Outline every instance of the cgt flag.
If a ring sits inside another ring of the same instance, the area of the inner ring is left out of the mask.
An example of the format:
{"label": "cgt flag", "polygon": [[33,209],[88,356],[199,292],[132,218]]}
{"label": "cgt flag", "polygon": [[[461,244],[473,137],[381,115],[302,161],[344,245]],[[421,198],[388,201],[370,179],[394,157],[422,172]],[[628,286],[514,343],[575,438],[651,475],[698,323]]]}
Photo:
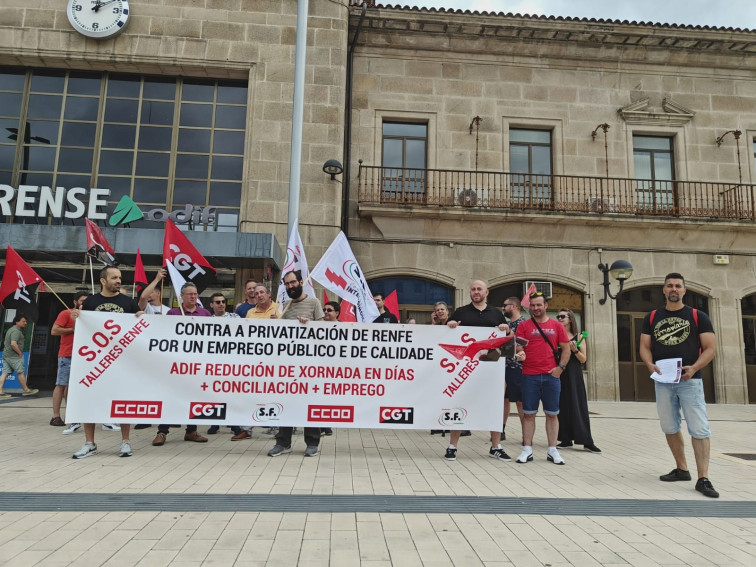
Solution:
{"label": "cgt flag", "polygon": [[37,288],[43,280],[20,256],[20,255],[8,245],[7,249],[5,269],[0,287],[0,302],[5,309],[15,309],[18,313],[22,313],[34,322],[38,319],[38,309],[36,301],[36,294]]}
{"label": "cgt flag", "polygon": [[88,255],[108,266],[117,266],[118,262],[116,259],[114,250],[110,245],[99,227],[89,219],[85,219],[86,224],[87,254]]}
{"label": "cgt flag", "polygon": [[137,250],[134,277],[134,285],[138,293],[140,293],[149,285],[144,267],[139,248]]}
{"label": "cgt flag", "polygon": [[285,262],[281,274],[276,301],[279,303],[279,311],[282,311],[284,304],[291,300],[286,292],[283,278],[286,274],[292,271],[300,271],[303,282],[303,290],[305,294],[316,297],[314,289],[310,283],[309,272],[308,266],[301,238],[298,229],[298,219],[295,219],[287,246]]}
{"label": "cgt flag", "polygon": [[216,276],[216,271],[190,241],[184,233],[179,230],[169,218],[166,223],[166,227],[163,248],[163,260],[162,265],[167,266],[170,262],[181,277],[186,281],[192,281],[197,287],[199,294],[214,281]]}
{"label": "cgt flag", "polygon": [[380,314],[376,306],[371,292],[353,253],[343,232],[340,232],[311,273],[311,277],[326,288],[345,300],[353,304],[357,322],[373,322]]}

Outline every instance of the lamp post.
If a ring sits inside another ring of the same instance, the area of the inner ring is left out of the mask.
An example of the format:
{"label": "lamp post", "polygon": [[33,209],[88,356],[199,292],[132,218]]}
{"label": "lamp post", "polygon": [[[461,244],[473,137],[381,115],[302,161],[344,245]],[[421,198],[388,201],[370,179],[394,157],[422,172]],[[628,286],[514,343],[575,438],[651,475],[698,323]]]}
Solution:
{"label": "lamp post", "polygon": [[[624,281],[630,278],[633,272],[633,267],[627,260],[616,260],[611,266],[601,263],[597,266],[603,274],[603,281],[604,297],[598,301],[602,306],[607,302],[607,297],[615,300],[623,290]],[[610,274],[613,279],[619,280],[619,291],[614,296],[610,291],[610,282],[609,278]]]}

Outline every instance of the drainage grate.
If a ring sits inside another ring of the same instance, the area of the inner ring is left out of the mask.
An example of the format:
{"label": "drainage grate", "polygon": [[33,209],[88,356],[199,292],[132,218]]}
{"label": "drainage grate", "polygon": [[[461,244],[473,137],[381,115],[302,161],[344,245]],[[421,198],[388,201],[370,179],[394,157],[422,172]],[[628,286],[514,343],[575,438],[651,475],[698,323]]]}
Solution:
{"label": "drainage grate", "polygon": [[756,461],[756,453],[724,453],[725,455],[749,461]]}
{"label": "drainage grate", "polygon": [[419,513],[590,516],[756,518],[756,502],[722,501],[599,499],[511,498],[452,496],[338,495],[171,494],[123,494],[73,493],[65,494],[0,492],[0,511],[53,512],[76,511],[88,511],[247,512],[341,513],[348,512],[392,513],[414,514]]}

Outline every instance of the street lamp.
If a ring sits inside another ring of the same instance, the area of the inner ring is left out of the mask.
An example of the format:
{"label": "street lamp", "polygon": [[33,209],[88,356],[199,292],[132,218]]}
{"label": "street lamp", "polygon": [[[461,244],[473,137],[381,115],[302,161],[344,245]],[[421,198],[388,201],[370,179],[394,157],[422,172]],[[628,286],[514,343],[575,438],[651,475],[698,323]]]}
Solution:
{"label": "street lamp", "polygon": [[[616,299],[622,291],[625,280],[629,279],[633,272],[633,267],[627,260],[616,260],[610,267],[605,264],[600,263],[598,267],[603,274],[603,281],[604,297],[598,302],[603,306],[607,300],[607,296],[612,299]],[[620,285],[617,294],[612,295],[610,291],[610,282],[609,278],[610,274],[613,279],[618,280]]]}
{"label": "street lamp", "polygon": [[344,169],[341,163],[334,159],[330,159],[324,163],[323,167],[323,171],[331,176],[331,180],[336,180],[336,175],[341,175]]}

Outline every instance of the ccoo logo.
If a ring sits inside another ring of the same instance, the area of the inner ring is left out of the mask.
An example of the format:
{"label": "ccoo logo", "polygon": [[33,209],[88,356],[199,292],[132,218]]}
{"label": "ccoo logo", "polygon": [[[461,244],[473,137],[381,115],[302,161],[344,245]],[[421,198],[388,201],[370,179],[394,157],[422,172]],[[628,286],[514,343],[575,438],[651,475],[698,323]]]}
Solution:
{"label": "ccoo logo", "polygon": [[162,401],[140,401],[118,400],[112,400],[110,418],[160,418],[162,414]]}
{"label": "ccoo logo", "polygon": [[339,406],[317,405],[310,405],[308,408],[308,421],[321,422],[341,422],[345,423],[354,421],[354,406]]}

